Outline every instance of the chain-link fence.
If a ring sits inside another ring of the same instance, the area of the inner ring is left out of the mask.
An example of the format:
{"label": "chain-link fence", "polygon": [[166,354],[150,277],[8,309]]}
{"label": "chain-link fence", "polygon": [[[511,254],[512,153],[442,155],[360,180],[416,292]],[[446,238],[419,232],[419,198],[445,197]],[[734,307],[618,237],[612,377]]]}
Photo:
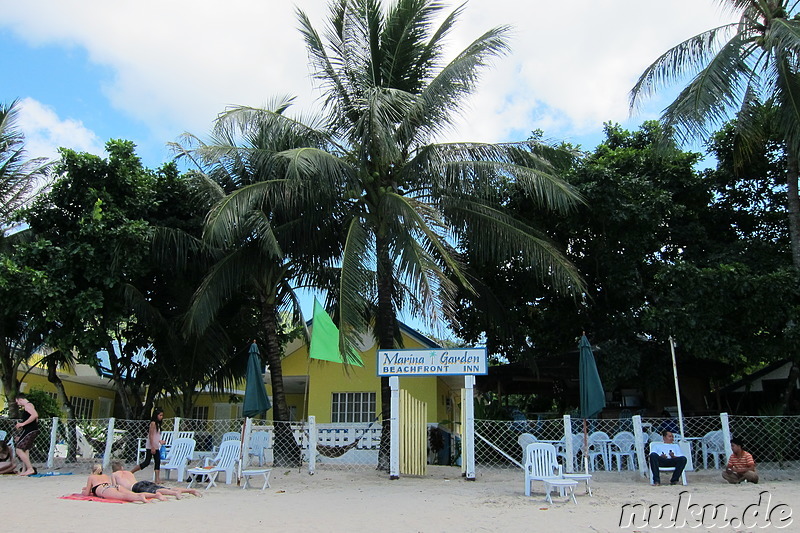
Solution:
{"label": "chain-link fence", "polygon": [[643,418],[639,416],[617,419],[586,419],[586,431],[584,435],[584,421],[570,416],[554,419],[501,421],[475,420],[475,459],[477,469],[520,468],[524,463],[524,447],[532,441],[549,442],[555,446],[559,461],[567,472],[581,471],[586,465],[591,470],[625,471],[630,470],[647,471],[646,459],[650,442],[662,441],[661,433],[666,429],[674,433],[676,442],[685,441],[691,461],[690,471],[719,471],[724,469],[731,454],[730,439],[735,436],[743,441],[744,449],[752,454],[757,464],[758,471],[774,479],[800,474],[800,416],[764,416],[760,417],[730,416],[724,413],[718,416],[686,417],[681,421],[669,418]]}
{"label": "chain-link fence", "polygon": [[[661,440],[660,432],[669,430],[676,434],[676,441],[686,441],[693,471],[718,471],[724,468],[731,453],[730,440],[733,436],[743,441],[745,450],[753,454],[759,472],[774,479],[800,474],[800,416],[729,416],[724,413],[718,416],[686,417],[682,420],[633,416],[627,419],[587,419],[584,438],[584,420],[568,416],[535,420],[475,420],[475,460],[477,469],[513,469],[522,467],[524,446],[532,440],[553,443],[565,472],[578,472],[587,466],[592,470],[624,471],[637,470],[645,474],[649,443]],[[295,468],[312,473],[318,470],[368,471],[377,468],[382,426],[380,422],[351,424],[317,424],[311,416],[308,421],[277,423],[271,421],[236,419],[223,420],[165,419],[162,423],[162,437],[166,442],[167,462],[172,441],[177,438],[189,438],[195,443],[188,467],[201,466],[215,458],[222,442],[228,439],[248,442],[242,452],[242,468],[276,467]],[[144,461],[149,421],[145,420],[123,420],[111,418],[86,420],[41,419],[40,430],[31,453],[32,462],[36,465],[59,469],[100,462],[107,466],[113,458],[131,466]],[[460,464],[461,436],[440,430],[435,423],[428,428],[428,464]],[[0,419],[0,435],[13,445],[14,420]]]}

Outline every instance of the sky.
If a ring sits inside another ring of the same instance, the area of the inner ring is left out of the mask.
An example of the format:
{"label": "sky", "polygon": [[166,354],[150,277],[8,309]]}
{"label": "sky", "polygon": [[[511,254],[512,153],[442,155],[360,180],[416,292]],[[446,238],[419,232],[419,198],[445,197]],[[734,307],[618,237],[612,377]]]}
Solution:
{"label": "sky", "polygon": [[[120,0],[0,0],[0,71],[4,72],[0,101],[22,100],[21,124],[30,156],[56,157],[58,146],[103,155],[103,144],[110,139],[132,140],[147,167],[157,167],[173,157],[167,146],[186,131],[201,136],[210,131],[214,118],[229,105],[262,106],[277,96],[296,96],[295,113],[312,113],[319,108],[320,91],[315,90],[295,10],[302,9],[321,31],[328,11],[326,0],[225,0]],[[645,67],[672,46],[697,33],[734,19],[712,0],[573,0],[566,2],[531,0],[469,0],[450,39],[450,57],[493,26],[512,25],[511,53],[494,60],[457,124],[440,141],[503,142],[525,140],[535,128],[543,130],[547,139],[569,142],[590,150],[603,139],[603,122],[612,121],[634,130],[643,120],[657,118],[669,95],[649,101],[633,118],[629,115],[628,92]]]}

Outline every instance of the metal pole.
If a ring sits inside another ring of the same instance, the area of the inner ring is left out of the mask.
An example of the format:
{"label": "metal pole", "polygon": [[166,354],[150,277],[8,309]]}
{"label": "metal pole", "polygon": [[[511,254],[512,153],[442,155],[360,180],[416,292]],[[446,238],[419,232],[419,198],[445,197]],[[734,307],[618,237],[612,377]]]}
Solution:
{"label": "metal pole", "polygon": [[674,379],[678,414],[680,435],[683,439],[685,437],[684,428],[683,417],[679,385],[675,352],[675,345],[673,337],[669,337],[671,352],[673,373]]}

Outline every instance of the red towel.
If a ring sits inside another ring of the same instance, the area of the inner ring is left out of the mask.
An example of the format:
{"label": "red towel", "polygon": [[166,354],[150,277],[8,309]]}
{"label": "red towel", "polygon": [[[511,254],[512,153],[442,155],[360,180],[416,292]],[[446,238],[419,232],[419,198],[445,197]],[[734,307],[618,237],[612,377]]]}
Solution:
{"label": "red towel", "polygon": [[110,499],[92,496],[86,496],[82,494],[78,493],[67,495],[59,497],[61,499],[76,500],[95,501],[109,503],[130,503],[123,500],[114,499]]}

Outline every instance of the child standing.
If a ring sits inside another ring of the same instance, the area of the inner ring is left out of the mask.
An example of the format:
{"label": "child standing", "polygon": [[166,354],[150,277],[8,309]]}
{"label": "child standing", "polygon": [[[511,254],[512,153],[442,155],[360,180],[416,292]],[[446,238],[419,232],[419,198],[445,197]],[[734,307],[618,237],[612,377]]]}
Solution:
{"label": "child standing", "polygon": [[154,461],[155,479],[155,483],[160,483],[160,463],[161,465],[160,449],[161,445],[165,444],[165,441],[161,439],[161,426],[164,415],[162,409],[155,408],[149,425],[147,441],[147,448],[144,461],[140,464],[134,467],[130,472],[134,473],[147,467],[150,463],[152,457]]}

